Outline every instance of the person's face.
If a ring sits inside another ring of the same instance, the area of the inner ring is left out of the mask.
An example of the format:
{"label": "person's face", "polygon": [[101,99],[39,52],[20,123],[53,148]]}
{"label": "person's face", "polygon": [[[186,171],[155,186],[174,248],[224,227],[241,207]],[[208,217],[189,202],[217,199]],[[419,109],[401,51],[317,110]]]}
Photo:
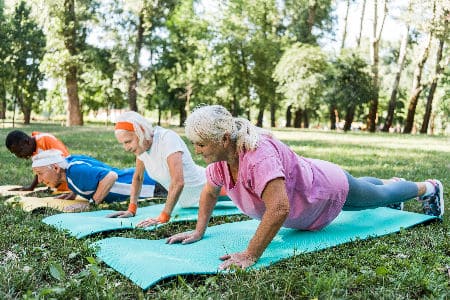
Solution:
{"label": "person's face", "polygon": [[33,149],[33,145],[30,143],[26,142],[24,143],[11,145],[10,150],[9,148],[10,152],[11,152],[19,158],[23,158],[27,159],[31,157],[35,149]]}
{"label": "person's face", "polygon": [[63,181],[63,174],[62,170],[58,165],[54,164],[53,165],[38,167],[33,168],[33,172],[38,176],[38,181],[52,188],[57,188]]}
{"label": "person's face", "polygon": [[193,143],[194,147],[195,153],[201,155],[206,163],[208,164],[220,161],[226,161],[227,159],[227,153],[225,148],[224,147],[223,143],[217,142],[204,141],[200,142],[197,142]]}
{"label": "person's face", "polygon": [[142,147],[139,143],[139,139],[137,135],[133,132],[129,131],[119,131],[115,133],[116,138],[120,144],[122,144],[125,151],[130,152],[136,155],[137,156],[141,154],[149,148],[151,144],[151,141],[145,140]]}

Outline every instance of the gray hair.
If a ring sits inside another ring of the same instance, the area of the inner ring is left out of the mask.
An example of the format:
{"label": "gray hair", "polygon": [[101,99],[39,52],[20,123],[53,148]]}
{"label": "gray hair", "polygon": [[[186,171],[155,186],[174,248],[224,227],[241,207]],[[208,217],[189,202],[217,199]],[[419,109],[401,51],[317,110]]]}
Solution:
{"label": "gray hair", "polygon": [[224,135],[228,133],[230,136],[231,140],[236,142],[238,153],[247,150],[255,150],[258,146],[261,135],[266,135],[271,136],[271,132],[255,126],[246,119],[237,117],[233,117],[227,109],[220,105],[211,105],[207,106],[198,106],[186,120],[185,125],[185,132],[188,139],[195,143],[207,141],[220,142]]}
{"label": "gray hair", "polygon": [[[144,140],[150,140],[153,135],[154,129],[151,122],[144,117],[138,113],[134,111],[128,111],[123,113],[116,118],[116,122],[127,122],[133,124],[134,131],[138,138],[139,143],[142,147]],[[115,132],[123,131],[127,131],[123,129],[115,129]]]}

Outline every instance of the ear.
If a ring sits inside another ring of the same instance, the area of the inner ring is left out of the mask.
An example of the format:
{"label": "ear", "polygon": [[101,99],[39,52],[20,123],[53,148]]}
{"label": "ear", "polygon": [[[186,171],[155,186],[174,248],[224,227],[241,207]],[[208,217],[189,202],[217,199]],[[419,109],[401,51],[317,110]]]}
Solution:
{"label": "ear", "polygon": [[63,169],[57,164],[52,164],[52,169],[57,173],[58,173]]}
{"label": "ear", "polygon": [[228,147],[226,146],[230,145],[231,141],[231,138],[229,133],[228,132],[224,134],[222,138],[222,142],[224,147]]}

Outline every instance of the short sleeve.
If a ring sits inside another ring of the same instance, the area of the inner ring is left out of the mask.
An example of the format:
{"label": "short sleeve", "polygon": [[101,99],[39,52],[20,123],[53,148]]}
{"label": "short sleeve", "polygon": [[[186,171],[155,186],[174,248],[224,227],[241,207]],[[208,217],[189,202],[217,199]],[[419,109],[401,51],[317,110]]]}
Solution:
{"label": "short sleeve", "polygon": [[160,146],[164,154],[164,159],[167,159],[167,157],[174,153],[179,152],[184,152],[186,148],[186,147],[183,141],[180,136],[179,136],[174,132],[170,130],[167,130],[160,138]]}
{"label": "short sleeve", "polygon": [[248,174],[247,183],[252,190],[260,197],[262,197],[262,193],[269,182],[277,178],[286,178],[284,168],[279,158],[275,156],[268,156],[257,162],[251,167]]}
{"label": "short sleeve", "polygon": [[224,185],[225,183],[224,170],[221,165],[220,163],[211,163],[213,164],[209,164],[206,168],[206,178],[208,182],[212,185],[216,187],[220,187]]}

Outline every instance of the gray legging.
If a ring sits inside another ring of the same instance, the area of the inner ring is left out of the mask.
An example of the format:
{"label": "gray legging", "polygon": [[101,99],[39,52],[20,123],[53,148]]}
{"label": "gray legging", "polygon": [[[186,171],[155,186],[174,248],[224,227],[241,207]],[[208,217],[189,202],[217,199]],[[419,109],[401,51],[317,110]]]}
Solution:
{"label": "gray legging", "polygon": [[385,185],[383,183],[380,179],[372,177],[367,177],[355,178],[347,172],[345,172],[347,176],[349,185],[349,192],[345,203],[342,210],[359,210],[369,208],[374,208],[390,204],[402,202],[412,199],[418,195],[418,187],[414,182],[406,181],[400,181]]}

